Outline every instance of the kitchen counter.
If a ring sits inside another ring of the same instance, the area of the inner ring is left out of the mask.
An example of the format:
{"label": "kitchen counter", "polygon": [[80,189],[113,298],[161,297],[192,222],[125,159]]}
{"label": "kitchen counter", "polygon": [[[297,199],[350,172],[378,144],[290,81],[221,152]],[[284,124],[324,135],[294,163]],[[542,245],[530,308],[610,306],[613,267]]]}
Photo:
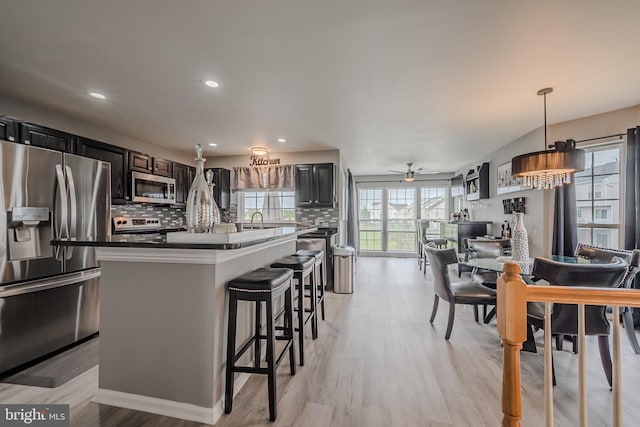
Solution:
{"label": "kitchen counter", "polygon": [[[97,257],[101,265],[99,380],[94,402],[214,425],[223,412],[225,354],[226,349],[227,299],[226,282],[258,267],[268,266],[279,258],[295,253],[297,236],[315,230],[310,228],[281,227],[276,237],[234,244],[220,244],[168,243],[165,236],[160,234],[118,235],[96,242],[56,240],[52,244],[68,246],[97,246]],[[237,342],[241,345],[251,334],[254,312],[249,303],[238,306]],[[235,389],[239,391],[249,374],[235,375]],[[253,354],[249,352],[241,359],[241,363],[251,364]]]}
{"label": "kitchen counter", "polygon": [[216,250],[239,249],[244,248],[269,241],[277,240],[291,235],[296,236],[316,231],[317,227],[278,227],[274,230],[278,233],[273,236],[240,243],[183,243],[167,242],[167,233],[133,234],[123,234],[113,235],[102,240],[88,241],[65,239],[52,240],[50,244],[62,246],[83,246],[102,247],[155,248],[192,249],[218,249]]}

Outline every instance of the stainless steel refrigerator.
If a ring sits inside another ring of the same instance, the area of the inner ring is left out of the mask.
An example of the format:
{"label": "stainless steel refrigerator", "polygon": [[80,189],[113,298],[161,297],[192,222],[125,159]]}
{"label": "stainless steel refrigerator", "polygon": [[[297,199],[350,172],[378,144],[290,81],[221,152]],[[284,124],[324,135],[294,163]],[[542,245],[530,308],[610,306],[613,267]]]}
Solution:
{"label": "stainless steel refrigerator", "polygon": [[6,141],[0,142],[0,373],[4,372],[82,339],[99,331],[99,282],[100,270],[95,259],[95,247],[54,247],[49,242],[56,237],[82,240],[102,239],[110,234],[110,163]]}

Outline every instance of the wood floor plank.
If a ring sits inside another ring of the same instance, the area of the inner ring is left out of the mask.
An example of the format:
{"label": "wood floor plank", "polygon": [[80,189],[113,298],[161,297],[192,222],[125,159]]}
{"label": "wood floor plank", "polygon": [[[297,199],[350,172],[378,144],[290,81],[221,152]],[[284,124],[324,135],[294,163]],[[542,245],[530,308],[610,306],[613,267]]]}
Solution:
{"label": "wood floor plank", "polygon": [[[350,295],[326,293],[326,321],[319,321],[319,338],[312,341],[309,332],[305,344],[306,364],[291,378],[286,361],[277,372],[278,418],[274,424],[268,421],[266,377],[252,375],[235,398],[233,413],[220,417],[217,426],[307,426],[330,427],[357,426],[422,426],[497,426],[501,418],[500,402],[502,351],[494,319],[489,325],[474,322],[471,307],[457,306],[455,323],[450,342],[444,339],[448,304],[441,301],[438,315],[433,325],[428,322],[434,297],[430,271],[424,277],[416,266],[415,259],[373,258],[359,257],[356,266],[355,293]],[[201,424],[92,403],[91,399],[97,387],[98,369],[94,368],[58,388],[50,389],[0,383],[0,401],[4,403],[67,403],[71,405],[71,425],[81,427],[162,426],[195,427]],[[571,353],[571,346],[567,344],[564,351],[553,351],[558,385],[554,388],[556,425],[577,425],[577,356]],[[542,425],[544,412],[542,334],[538,333],[539,354],[521,352],[524,426]],[[602,370],[595,339],[587,336],[589,405],[589,425],[601,426],[611,425],[611,394]],[[637,426],[640,418],[640,359],[623,338],[622,342],[624,415],[624,426]]]}

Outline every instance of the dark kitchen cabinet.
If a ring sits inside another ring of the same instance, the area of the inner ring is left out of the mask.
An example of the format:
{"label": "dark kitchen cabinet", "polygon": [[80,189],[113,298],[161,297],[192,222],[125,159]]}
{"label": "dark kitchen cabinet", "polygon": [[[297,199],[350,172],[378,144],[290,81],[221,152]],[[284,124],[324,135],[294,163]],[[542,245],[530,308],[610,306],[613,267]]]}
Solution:
{"label": "dark kitchen cabinet", "polygon": [[61,151],[69,153],[75,153],[75,136],[71,134],[57,130],[29,123],[22,123],[19,125],[20,131],[20,142],[29,145]]}
{"label": "dark kitchen cabinet", "polygon": [[153,174],[161,176],[169,177],[169,178],[173,177],[173,162],[165,159],[153,158],[152,165],[153,163]]}
{"label": "dark kitchen cabinet", "polygon": [[334,207],[335,196],[334,183],[334,167],[333,163],[325,163],[321,164],[300,164],[296,165],[295,174],[295,184],[296,206],[301,207]]}
{"label": "dark kitchen cabinet", "polygon": [[77,142],[77,154],[83,156],[111,163],[111,192],[112,204],[123,204],[128,200],[127,181],[127,169],[128,154],[126,149],[112,145],[82,137],[78,137]]}
{"label": "dark kitchen cabinet", "polygon": [[189,166],[182,164],[174,162],[173,165],[173,177],[176,182],[176,204],[186,204],[188,193],[192,180],[190,181]]}
{"label": "dark kitchen cabinet", "polygon": [[15,120],[5,116],[0,116],[0,139],[8,141],[17,142],[18,138],[18,122]]}
{"label": "dark kitchen cabinet", "polygon": [[145,173],[153,173],[153,166],[152,157],[148,155],[141,153],[133,151],[129,151],[128,157],[129,159],[129,171],[135,171]]}
{"label": "dark kitchen cabinet", "polygon": [[209,168],[213,173],[213,181],[214,185],[213,190],[214,198],[219,209],[229,210],[230,206],[230,170],[222,168]]}

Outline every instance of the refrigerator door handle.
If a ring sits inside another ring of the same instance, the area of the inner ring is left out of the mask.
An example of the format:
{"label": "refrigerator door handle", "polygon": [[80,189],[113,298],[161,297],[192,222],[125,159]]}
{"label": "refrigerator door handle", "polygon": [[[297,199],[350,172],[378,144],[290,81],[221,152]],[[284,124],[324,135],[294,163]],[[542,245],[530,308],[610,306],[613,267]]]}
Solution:
{"label": "refrigerator door handle", "polygon": [[[72,171],[70,167],[65,165],[65,175],[67,182],[67,186],[69,195],[70,217],[69,234],[69,238],[73,240],[78,236],[76,235],[77,229],[77,200],[76,195],[75,184]],[[66,254],[65,258],[69,260],[72,256],[74,247],[72,246],[66,248]]]}
{"label": "refrigerator door handle", "polygon": [[[67,191],[64,174],[61,164],[57,164],[55,168],[56,170],[56,177],[58,185],[58,196],[60,200],[60,212],[55,211],[57,217],[55,221],[55,232],[56,238],[69,238],[68,223],[68,204]],[[60,252],[65,250],[57,246],[55,248],[54,246],[56,259],[60,260]]]}

